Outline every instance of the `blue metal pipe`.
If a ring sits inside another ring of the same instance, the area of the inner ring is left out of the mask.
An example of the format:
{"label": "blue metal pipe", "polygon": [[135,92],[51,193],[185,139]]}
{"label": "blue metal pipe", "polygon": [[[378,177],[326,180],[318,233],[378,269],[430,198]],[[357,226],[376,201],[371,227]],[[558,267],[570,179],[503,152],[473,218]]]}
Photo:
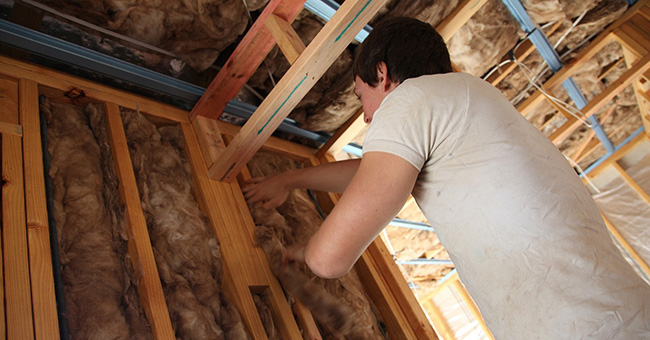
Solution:
{"label": "blue metal pipe", "polygon": [[449,264],[453,264],[452,260],[432,259],[419,258],[417,259],[400,261],[396,262],[399,264],[406,265],[436,265]]}
{"label": "blue metal pipe", "polygon": [[[538,51],[554,72],[558,72],[563,65],[560,57],[543,32],[532,20],[519,0],[502,0],[513,16],[518,22],[522,28],[529,36],[530,41],[534,44]],[[569,77],[562,84],[570,97],[579,109],[584,108],[588,102],[573,80]],[[614,148],[596,117],[592,115],[589,120],[596,135],[608,152],[613,152]]]}
{"label": "blue metal pipe", "polygon": [[394,218],[389,224],[389,225],[397,227],[421,230],[434,232],[435,231],[433,227],[425,223],[422,223],[405,220],[397,218]]}

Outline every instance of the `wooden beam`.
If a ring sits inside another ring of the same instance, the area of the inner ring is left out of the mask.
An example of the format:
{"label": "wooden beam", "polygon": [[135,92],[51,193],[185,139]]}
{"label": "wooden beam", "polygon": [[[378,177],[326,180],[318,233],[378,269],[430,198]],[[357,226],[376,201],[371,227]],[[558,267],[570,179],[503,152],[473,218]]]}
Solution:
{"label": "wooden beam", "polygon": [[643,141],[646,140],[650,141],[650,137],[644,134],[640,134],[637,136],[624,146],[622,147],[600,164],[589,172],[588,177],[591,178],[595,178],[603,171],[614,162],[618,161],[630,151]]}
{"label": "wooden beam", "polygon": [[265,23],[278,45],[290,64],[293,64],[304,50],[305,46],[301,39],[295,31],[289,22],[274,14],[271,14],[267,19]]}
{"label": "wooden beam", "polygon": [[262,249],[254,246],[254,224],[238,183],[229,184],[217,182],[209,178],[206,163],[201,161],[200,150],[195,132],[190,123],[182,123],[181,127],[185,143],[185,150],[190,163],[197,199],[208,218],[220,244],[224,266],[227,270],[223,277],[228,283],[229,296],[238,308],[247,327],[255,339],[266,339],[266,334],[254,303],[250,289],[254,287],[269,287],[269,298],[275,318],[278,330],[284,339],[300,339],[300,332],[294,320],[289,306],[279,284],[271,272],[266,256]]}
{"label": "wooden beam", "polygon": [[[650,69],[650,53],[636,63],[627,71],[609,86],[595,97],[581,110],[584,116],[589,117],[594,114],[645,72]],[[583,123],[572,116],[571,115],[564,124],[554,131],[549,137],[553,143],[558,144],[561,142]]]}
{"label": "wooden beam", "polygon": [[48,216],[47,212],[41,136],[40,130],[38,88],[37,83],[31,80],[20,80],[19,85],[20,120],[24,127],[23,150],[27,233],[29,249],[29,262],[35,335],[35,339],[53,339],[59,337],[59,329],[54,287]]}
{"label": "wooden beam", "polygon": [[494,340],[494,338],[491,332],[488,328],[478,308],[475,303],[472,299],[464,286],[459,280],[454,280],[453,284],[463,300],[463,301],[479,324],[485,334],[489,339]]}
{"label": "wooden beam", "polygon": [[211,118],[218,118],[222,113],[226,105],[242,88],[276,43],[265,22],[273,14],[289,23],[293,21],[302,8],[305,0],[271,0],[254,23],[205,92],[190,113],[190,117],[203,116]]}
{"label": "wooden beam", "polygon": [[[23,166],[22,137],[3,134],[0,139],[1,149],[1,156],[2,185],[1,194],[2,212],[0,216],[2,220],[2,237],[4,292],[4,304],[6,320],[6,338],[11,339],[34,339],[34,333],[28,251],[27,229],[26,225]],[[17,108],[12,112],[4,112],[0,119],[8,119],[11,123],[19,121]]]}
{"label": "wooden beam", "polygon": [[140,300],[148,320],[155,339],[174,339],[174,334],[152,249],[135,177],[119,108],[116,103],[106,103],[107,124],[111,142],[111,148],[115,162],[119,183],[120,196],[125,207],[125,214],[128,238],[128,249],[134,270],[138,278],[138,289]]}
{"label": "wooden beam", "polygon": [[436,31],[440,34],[445,42],[448,42],[455,33],[484,5],[487,3],[487,0],[462,0],[448,16],[436,27]]}
{"label": "wooden beam", "polygon": [[650,277],[650,268],[641,256],[636,251],[627,241],[618,230],[601,212],[602,217],[609,231],[612,235],[618,242],[626,251],[634,261],[638,264],[640,269],[646,274],[646,276]]}
{"label": "wooden beam", "polygon": [[[115,103],[123,107],[146,112],[156,112],[156,116],[173,121],[189,121],[188,112],[173,106],[154,101],[144,97],[136,95],[107,86],[56,71],[40,66],[5,57],[0,55],[0,73],[10,77],[33,80],[37,82],[43,91],[49,87],[66,92],[72,88],[83,91],[86,97],[102,101]],[[15,90],[4,88],[4,79],[0,78],[0,122],[4,113],[7,112],[5,108],[11,99],[12,93],[16,93],[15,98],[17,98],[17,85]],[[13,105],[18,105],[16,100]]]}
{"label": "wooden beam", "polygon": [[[279,138],[271,136],[264,144],[261,149],[277,153],[301,162],[306,160],[313,156],[316,150],[300,144],[295,143]],[[221,134],[225,137],[231,138],[230,141],[238,134],[242,127],[221,121],[217,121]]]}
{"label": "wooden beam", "polygon": [[233,181],[246,163],[262,145],[317,81],[355,36],[384,4],[387,0],[347,0],[338,10],[318,34],[266,98],[219,158],[216,164],[210,168],[211,178],[229,182]]}
{"label": "wooden beam", "polygon": [[613,162],[612,165],[617,171],[627,184],[629,186],[647,203],[650,204],[650,196],[622,167],[618,162]]}
{"label": "wooden beam", "polygon": [[363,112],[363,106],[354,113],[316,153],[316,158],[321,158],[327,153],[334,155],[338,154],[352,139],[358,135],[361,130],[365,127]]}

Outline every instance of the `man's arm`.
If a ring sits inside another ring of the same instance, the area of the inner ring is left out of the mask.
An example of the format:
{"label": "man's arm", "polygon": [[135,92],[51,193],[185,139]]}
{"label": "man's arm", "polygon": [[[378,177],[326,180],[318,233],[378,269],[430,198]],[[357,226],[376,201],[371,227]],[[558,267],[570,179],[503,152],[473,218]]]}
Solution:
{"label": "man's arm", "polygon": [[419,172],[414,166],[399,156],[382,152],[367,152],[364,156],[356,172],[336,206],[304,248],[295,250],[289,257],[299,260],[303,258],[312,271],[317,275],[326,278],[340,277],[348,272],[367,247],[403,206],[413,188]]}
{"label": "man's arm", "polygon": [[359,167],[360,163],[360,159],[356,159],[324,164],[319,166],[290,170],[282,173],[267,177],[252,178],[242,189],[249,204],[253,204],[259,202],[263,202],[263,208],[268,209],[276,207],[280,205],[285,201],[290,190],[298,188],[304,188],[322,191],[341,193],[345,190]]}

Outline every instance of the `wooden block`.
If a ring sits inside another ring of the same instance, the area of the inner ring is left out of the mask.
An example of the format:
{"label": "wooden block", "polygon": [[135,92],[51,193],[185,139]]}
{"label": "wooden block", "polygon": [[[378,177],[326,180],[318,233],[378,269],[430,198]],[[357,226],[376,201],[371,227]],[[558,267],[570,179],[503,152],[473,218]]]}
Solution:
{"label": "wooden block", "polygon": [[59,329],[54,286],[49,227],[46,200],[42,147],[40,130],[38,88],[36,82],[29,80],[21,80],[19,93],[20,109],[20,120],[24,127],[23,148],[24,164],[25,197],[29,254],[29,261],[35,334],[35,339],[53,339],[59,337]]}
{"label": "wooden block", "polygon": [[203,116],[217,119],[222,113],[227,103],[238,93],[274,46],[275,42],[265,23],[266,19],[273,13],[289,23],[293,21],[302,8],[305,0],[271,0],[259,16],[215,78],[190,113],[190,117]]}
{"label": "wooden block", "polygon": [[9,123],[4,122],[0,122],[0,134],[4,134],[22,137],[23,133],[23,127],[20,125]]}
{"label": "wooden block", "polygon": [[291,65],[295,62],[295,61],[304,50],[305,46],[301,39],[297,34],[289,22],[272,13],[266,20],[265,24],[273,36],[279,47]]}
{"label": "wooden block", "polygon": [[208,168],[215,163],[218,158],[225,148],[225,145],[220,132],[217,120],[201,116],[198,116],[191,122],[196,135],[199,140],[199,145],[201,149],[203,157]]}
{"label": "wooden block", "polygon": [[141,302],[155,339],[174,339],[175,337],[156,265],[138,190],[118,105],[114,103],[106,103],[107,123],[111,141],[111,148],[115,162],[119,183],[120,196],[125,207],[125,216],[127,224],[128,248],[134,270],[138,277],[138,290]]}
{"label": "wooden block", "polygon": [[318,80],[354,37],[384,4],[386,0],[349,0],[344,3],[325,26],[321,30],[258,108],[239,133],[228,146],[215,165],[210,168],[210,177],[221,181],[232,182],[248,161]]}
{"label": "wooden block", "polygon": [[444,41],[448,42],[455,33],[478,11],[481,7],[487,3],[487,0],[462,0],[456,7],[436,28],[437,32],[441,35]]}
{"label": "wooden block", "polygon": [[5,300],[6,326],[6,335],[8,339],[34,339],[34,333],[32,311],[32,300],[30,286],[30,278],[28,254],[27,233],[23,180],[23,168],[22,141],[20,137],[9,135],[2,135],[1,139],[2,155],[2,192],[2,229]]}
{"label": "wooden block", "polygon": [[353,140],[366,125],[364,121],[363,108],[361,107],[351,116],[319,150],[316,154],[316,158],[321,158],[327,153],[334,155],[338,154],[349,142]]}

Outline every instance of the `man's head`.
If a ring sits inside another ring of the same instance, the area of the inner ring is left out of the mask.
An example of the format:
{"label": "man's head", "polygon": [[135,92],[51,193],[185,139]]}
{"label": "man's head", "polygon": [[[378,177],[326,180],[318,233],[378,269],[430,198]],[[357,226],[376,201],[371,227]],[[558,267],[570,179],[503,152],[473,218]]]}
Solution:
{"label": "man's head", "polygon": [[372,31],[362,44],[357,49],[353,67],[354,77],[358,76],[362,81],[373,87],[378,84],[378,68],[382,62],[386,64],[389,80],[394,83],[399,84],[407,79],[418,77],[422,75],[452,72],[449,54],[445,43],[442,38],[429,24],[413,18],[403,17],[398,17],[385,20],[374,27]]}

